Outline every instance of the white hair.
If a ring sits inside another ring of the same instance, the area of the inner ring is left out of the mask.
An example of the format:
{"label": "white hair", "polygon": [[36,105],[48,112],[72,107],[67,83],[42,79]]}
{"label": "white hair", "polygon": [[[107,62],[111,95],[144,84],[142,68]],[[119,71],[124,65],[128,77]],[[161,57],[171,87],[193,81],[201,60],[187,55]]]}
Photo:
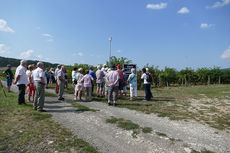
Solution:
{"label": "white hair", "polygon": [[38,62],[37,65],[37,67],[40,67],[41,65],[45,65],[41,62]]}
{"label": "white hair", "polygon": [[146,68],[147,73],[149,70],[149,68]]}
{"label": "white hair", "polygon": [[83,70],[84,69],[80,68],[78,70],[79,72]]}
{"label": "white hair", "polygon": [[20,63],[22,65],[27,63],[27,61],[25,60],[21,60]]}
{"label": "white hair", "polygon": [[135,73],[135,69],[133,67],[131,70],[131,73]]}
{"label": "white hair", "polygon": [[98,64],[97,69],[99,69],[100,71],[101,67],[100,64],[99,66]]}

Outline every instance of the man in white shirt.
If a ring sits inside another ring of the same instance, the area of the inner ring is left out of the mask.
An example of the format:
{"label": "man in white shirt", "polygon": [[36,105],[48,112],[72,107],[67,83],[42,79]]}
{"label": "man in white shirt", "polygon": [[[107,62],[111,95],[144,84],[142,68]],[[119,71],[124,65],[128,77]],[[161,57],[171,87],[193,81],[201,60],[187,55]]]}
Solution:
{"label": "man in white shirt", "polygon": [[43,110],[45,97],[45,84],[46,86],[45,77],[45,73],[43,72],[44,64],[42,62],[38,62],[37,65],[37,69],[34,70],[32,76],[33,74],[33,76],[35,87],[36,92],[35,93],[34,110],[39,110],[37,111],[45,112],[45,110]]}
{"label": "man in white shirt", "polygon": [[149,77],[151,76],[147,73],[145,68],[142,69],[142,74],[141,79],[145,80],[144,81],[144,85],[145,95],[145,99],[142,101],[150,101],[152,97],[151,90],[150,86],[151,82],[148,82],[148,77]]}
{"label": "man in white shirt", "polygon": [[25,90],[26,86],[28,83],[28,81],[26,73],[27,61],[23,60],[22,61],[21,59],[20,64],[17,68],[16,70],[14,84],[16,84],[17,85],[19,90],[18,97],[18,103],[19,105],[23,105],[27,104],[25,102]]}
{"label": "man in white shirt", "polygon": [[61,65],[58,65],[55,71],[54,75],[56,82],[56,93],[60,92],[59,91],[58,80],[57,75],[61,68]]}
{"label": "man in white shirt", "polygon": [[116,70],[116,66],[114,65],[112,65],[112,69],[111,70],[106,76],[106,83],[108,86],[108,103],[109,107],[111,104],[112,94],[113,92],[113,98],[114,102],[113,105],[116,106],[117,99],[118,95],[119,81],[119,74]]}
{"label": "man in white shirt", "polygon": [[59,88],[58,96],[58,100],[60,100],[64,101],[63,95],[64,91],[64,86],[66,81],[64,72],[65,70],[65,66],[62,66],[60,70],[59,70],[57,74],[57,78],[58,82],[57,80]]}

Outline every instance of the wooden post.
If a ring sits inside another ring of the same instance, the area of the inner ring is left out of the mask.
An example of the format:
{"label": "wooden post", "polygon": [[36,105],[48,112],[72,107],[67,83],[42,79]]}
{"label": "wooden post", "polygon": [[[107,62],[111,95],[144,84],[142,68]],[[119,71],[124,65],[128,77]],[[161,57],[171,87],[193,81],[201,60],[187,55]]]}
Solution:
{"label": "wooden post", "polygon": [[208,77],[208,85],[210,85],[210,74]]}
{"label": "wooden post", "polygon": [[219,84],[221,84],[221,76],[219,76]]}

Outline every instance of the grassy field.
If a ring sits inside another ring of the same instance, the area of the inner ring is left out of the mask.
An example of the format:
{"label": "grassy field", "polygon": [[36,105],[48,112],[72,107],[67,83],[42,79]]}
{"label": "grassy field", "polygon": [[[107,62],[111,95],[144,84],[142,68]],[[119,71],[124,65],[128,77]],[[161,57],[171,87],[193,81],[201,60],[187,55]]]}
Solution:
{"label": "grassy field", "polygon": [[[230,129],[230,85],[212,85],[208,86],[201,86],[183,87],[161,88],[153,88],[152,91],[154,98],[149,102],[144,102],[140,101],[144,98],[144,91],[138,91],[138,97],[136,101],[129,101],[129,97],[124,97],[118,101],[118,107],[126,108],[141,111],[148,114],[153,113],[160,117],[167,117],[171,120],[183,120],[188,121],[192,119],[200,122],[203,124],[207,124],[214,128],[220,129],[221,130],[225,129],[229,131]],[[104,102],[105,100],[101,98],[94,97],[94,100]]]}
{"label": "grassy field", "polygon": [[[226,129],[226,130],[230,131],[230,85],[206,85],[201,86],[180,87],[160,88],[152,88],[152,92],[154,97],[151,102],[142,102],[142,98],[143,100],[145,95],[143,90],[138,90],[138,96],[137,100],[133,101],[129,101],[129,97],[124,97],[118,100],[118,107],[131,109],[141,111],[148,114],[153,113],[160,117],[167,117],[171,120],[184,120],[186,121],[195,120],[203,124],[207,124],[212,127],[222,130]],[[69,84],[69,89],[65,89],[65,93],[73,94],[73,88],[71,84]],[[106,102],[105,98],[93,97],[93,100],[101,102]],[[96,88],[95,87],[94,94],[95,92]]]}
{"label": "grassy field", "polygon": [[71,132],[62,127],[57,123],[51,120],[51,115],[49,114],[37,112],[32,110],[32,105],[20,106],[22,105],[17,105],[17,98],[16,94],[12,93],[8,93],[8,97],[6,99],[3,95],[2,91],[0,91],[0,137],[0,152],[47,152],[54,153],[55,151],[62,152],[77,152],[88,153],[97,152],[97,150],[84,141],[73,136]]}

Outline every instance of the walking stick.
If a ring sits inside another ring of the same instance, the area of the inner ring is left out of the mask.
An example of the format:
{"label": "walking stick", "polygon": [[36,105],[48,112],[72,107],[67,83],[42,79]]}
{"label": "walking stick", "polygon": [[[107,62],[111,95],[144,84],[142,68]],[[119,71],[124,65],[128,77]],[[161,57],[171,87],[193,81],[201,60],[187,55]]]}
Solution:
{"label": "walking stick", "polygon": [[7,97],[6,93],[2,84],[1,80],[0,79],[0,84],[1,86],[5,97]]}

